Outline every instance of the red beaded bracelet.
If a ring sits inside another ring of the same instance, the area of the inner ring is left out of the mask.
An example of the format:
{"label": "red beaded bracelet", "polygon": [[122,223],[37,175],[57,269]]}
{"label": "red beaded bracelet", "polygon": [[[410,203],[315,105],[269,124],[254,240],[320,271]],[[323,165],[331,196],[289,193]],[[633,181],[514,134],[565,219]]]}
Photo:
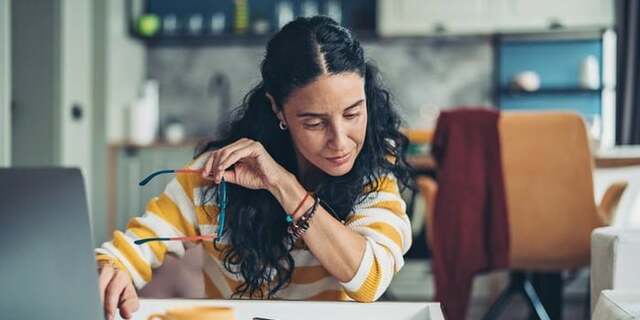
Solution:
{"label": "red beaded bracelet", "polygon": [[313,206],[306,211],[298,220],[293,223],[289,224],[287,231],[292,236],[294,240],[302,237],[302,236],[308,229],[310,225],[311,220],[315,214],[317,207],[319,203],[319,199],[317,195],[313,195],[314,201]]}
{"label": "red beaded bracelet", "polygon": [[311,193],[307,192],[300,203],[298,205],[295,209],[292,214],[288,215],[287,216],[286,218],[288,223],[292,223],[293,222],[293,218],[295,217],[297,213],[303,205],[308,197],[311,195],[309,194]]}

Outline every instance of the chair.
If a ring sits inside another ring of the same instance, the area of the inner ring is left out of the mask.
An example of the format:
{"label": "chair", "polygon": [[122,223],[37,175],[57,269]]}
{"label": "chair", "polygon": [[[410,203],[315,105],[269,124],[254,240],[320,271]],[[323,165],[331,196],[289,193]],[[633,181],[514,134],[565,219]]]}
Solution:
{"label": "chair", "polygon": [[[611,219],[615,207],[626,187],[626,183],[613,184],[606,192],[599,206],[595,204],[592,173],[593,165],[585,124],[580,116],[572,113],[550,112],[527,113],[521,112],[502,112],[499,122],[499,131],[504,180],[510,230],[510,267],[512,271],[509,285],[486,314],[485,319],[493,319],[500,314],[513,294],[520,293],[524,295],[533,311],[542,319],[549,319],[549,314],[542,304],[528,273],[570,270],[589,265],[590,253],[590,235],[593,229],[607,224]],[[436,182],[426,177],[418,177],[417,183],[422,195],[432,209],[438,187]],[[429,210],[426,219],[428,237],[431,233],[433,210]]]}

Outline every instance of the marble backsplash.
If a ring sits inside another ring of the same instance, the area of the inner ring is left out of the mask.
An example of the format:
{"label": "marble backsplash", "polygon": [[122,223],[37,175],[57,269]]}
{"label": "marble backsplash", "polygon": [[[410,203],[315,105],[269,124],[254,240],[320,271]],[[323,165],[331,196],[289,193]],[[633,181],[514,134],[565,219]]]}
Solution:
{"label": "marble backsplash", "polygon": [[[467,37],[440,39],[397,39],[363,42],[366,56],[380,68],[384,85],[391,91],[395,103],[407,126],[413,128],[432,128],[440,110],[461,106],[488,106],[492,104],[493,50],[490,39],[485,37]],[[226,46],[190,47],[151,47],[147,52],[147,76],[158,80],[160,87],[160,103],[161,125],[173,119],[185,123],[188,135],[215,135],[215,130],[233,108],[239,105],[246,92],[259,81],[259,65],[264,53],[264,45],[259,44],[245,45],[237,44]]]}

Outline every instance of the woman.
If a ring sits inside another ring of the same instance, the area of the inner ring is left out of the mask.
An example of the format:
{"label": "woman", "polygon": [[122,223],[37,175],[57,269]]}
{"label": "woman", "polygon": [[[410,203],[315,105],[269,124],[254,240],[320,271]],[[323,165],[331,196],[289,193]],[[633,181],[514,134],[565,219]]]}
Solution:
{"label": "woman", "polygon": [[137,246],[132,241],[145,237],[211,235],[218,229],[216,223],[220,209],[213,196],[224,179],[227,190],[226,223],[218,241],[201,241],[207,254],[204,273],[206,293],[211,298],[266,298],[374,301],[385,291],[393,276],[403,265],[403,255],[411,245],[411,228],[398,187],[407,185],[410,176],[403,155],[408,140],[398,130],[400,122],[390,103],[388,92],[380,88],[374,67],[365,62],[362,47],[349,31],[327,17],[299,18],[287,25],[270,40],[261,66],[262,82],[247,94],[236,120],[232,122],[225,140],[208,143],[188,167],[192,169],[203,169],[202,175],[183,173],[177,175],[161,196],[150,201],[145,215],[129,222],[127,233],[115,232],[114,239],[97,249],[100,266],[100,286],[107,315],[112,316],[118,306],[123,317],[129,317],[138,305],[134,286],[140,288],[150,281],[151,269],[160,265],[166,253],[184,254],[182,242],[151,242]]}

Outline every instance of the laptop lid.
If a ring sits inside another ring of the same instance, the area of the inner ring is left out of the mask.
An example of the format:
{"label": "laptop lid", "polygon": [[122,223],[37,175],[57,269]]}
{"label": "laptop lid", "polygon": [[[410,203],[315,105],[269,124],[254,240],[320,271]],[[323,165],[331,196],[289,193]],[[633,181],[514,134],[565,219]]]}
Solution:
{"label": "laptop lid", "polygon": [[96,267],[92,242],[87,204],[82,176],[78,169],[46,168],[0,169],[0,319],[102,319],[103,313],[99,298]]}

